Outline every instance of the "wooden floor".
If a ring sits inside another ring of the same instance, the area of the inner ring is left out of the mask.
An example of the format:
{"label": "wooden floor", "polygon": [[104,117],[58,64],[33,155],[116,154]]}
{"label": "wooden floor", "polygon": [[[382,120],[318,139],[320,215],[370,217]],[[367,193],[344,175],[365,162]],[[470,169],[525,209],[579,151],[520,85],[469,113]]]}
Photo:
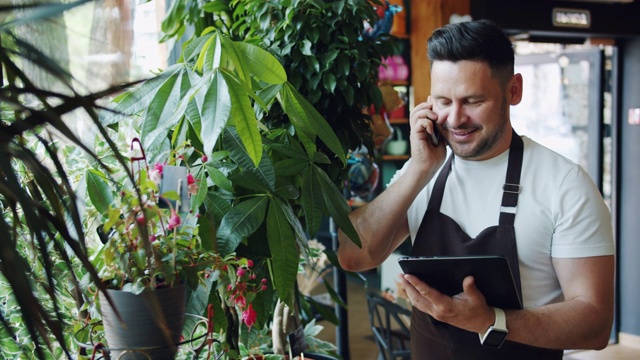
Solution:
{"label": "wooden floor", "polygon": [[[367,360],[378,360],[378,349],[372,337],[366,303],[366,292],[364,283],[356,279],[349,279],[347,291],[349,332],[349,343],[350,359]],[[640,359],[640,349],[614,344],[601,351],[577,351],[567,352],[564,357],[565,360],[630,360]],[[325,327],[319,337],[325,340],[335,344],[335,327],[325,321],[319,324]],[[379,287],[379,285],[373,277],[368,275],[369,281],[369,286],[373,288]]]}

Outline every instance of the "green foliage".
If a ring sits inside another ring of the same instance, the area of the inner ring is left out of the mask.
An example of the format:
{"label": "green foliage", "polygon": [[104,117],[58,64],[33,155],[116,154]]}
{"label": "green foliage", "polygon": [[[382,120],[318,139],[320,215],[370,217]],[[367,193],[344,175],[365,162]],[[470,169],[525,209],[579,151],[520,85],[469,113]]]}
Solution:
{"label": "green foliage", "polygon": [[[131,116],[142,118],[142,142],[149,158],[156,162],[167,149],[176,148],[178,141],[189,141],[197,151],[207,156],[207,162],[191,165],[193,175],[201,179],[207,190],[192,207],[210,215],[215,227],[215,250],[222,254],[240,251],[254,242],[264,242],[268,245],[256,256],[270,259],[273,272],[272,281],[279,297],[286,301],[290,301],[295,282],[298,259],[309,235],[317,233],[322,215],[328,214],[339,220],[344,230],[356,239],[355,231],[348,219],[348,209],[340,191],[321,166],[334,162],[345,165],[345,153],[339,140],[327,122],[317,111],[288,81],[283,67],[273,55],[252,44],[232,40],[215,29],[207,29],[202,37],[195,38],[183,52],[185,62],[171,67],[157,77],[142,84],[119,98],[118,102],[102,120],[105,125],[116,125]],[[277,104],[291,122],[277,124],[268,121],[271,108]],[[320,152],[316,145],[316,138],[331,152],[327,154]],[[297,171],[291,172],[291,164],[296,164]],[[323,189],[322,197],[315,190]]]}
{"label": "green foliage", "polygon": [[[16,26],[35,21],[43,21],[73,7],[88,2],[84,0],[62,4],[32,5],[24,8],[7,6],[2,8],[2,19],[7,20],[0,28],[0,61],[2,68],[0,99],[2,106],[2,117],[0,124],[0,205],[2,212],[0,219],[0,266],[3,306],[0,316],[2,324],[0,354],[11,358],[16,350],[24,357],[45,359],[70,357],[69,349],[70,341],[65,335],[75,318],[84,315],[84,300],[79,291],[81,278],[85,276],[98,282],[98,277],[89,260],[80,212],[72,183],[64,169],[64,157],[59,154],[63,141],[93,155],[64,122],[64,117],[71,112],[82,113],[90,121],[95,121],[99,132],[106,133],[97,120],[97,100],[122,89],[118,87],[87,95],[77,94],[69,80],[69,74],[37,49],[15,36],[13,31]],[[63,90],[59,92],[45,90],[36,86],[22,68],[25,59],[35,62],[39,67],[60,81]]]}

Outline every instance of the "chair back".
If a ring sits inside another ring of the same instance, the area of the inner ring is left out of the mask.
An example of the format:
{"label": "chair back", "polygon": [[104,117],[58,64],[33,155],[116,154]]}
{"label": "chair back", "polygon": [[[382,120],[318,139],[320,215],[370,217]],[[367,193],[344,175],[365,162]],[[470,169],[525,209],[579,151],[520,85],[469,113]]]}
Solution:
{"label": "chair back", "polygon": [[367,290],[367,300],[370,322],[375,340],[380,352],[380,358],[387,360],[405,359],[410,360],[410,333],[409,326],[407,322],[411,315],[411,310],[393,302],[383,297],[379,292]]}

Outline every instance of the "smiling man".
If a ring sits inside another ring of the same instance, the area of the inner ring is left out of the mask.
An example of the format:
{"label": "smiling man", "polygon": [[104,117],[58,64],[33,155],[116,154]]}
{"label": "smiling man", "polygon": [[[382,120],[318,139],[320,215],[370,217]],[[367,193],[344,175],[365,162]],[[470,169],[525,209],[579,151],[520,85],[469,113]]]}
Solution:
{"label": "smiling man", "polygon": [[[512,44],[499,27],[489,21],[481,20],[445,26],[434,31],[427,44],[431,66],[431,97],[411,110],[411,158],[393,178],[389,187],[370,203],[352,212],[350,216],[362,242],[361,249],[340,232],[339,262],[346,270],[359,271],[377,267],[410,235],[413,256],[501,255],[508,259],[523,301],[523,310],[507,310],[490,307],[470,276],[462,284],[463,292],[453,296],[444,295],[412,275],[404,275],[400,281],[413,305],[411,328],[412,358],[417,359],[562,359],[564,349],[602,349],[607,345],[613,319],[614,249],[609,211],[592,181],[581,167],[513,130],[510,121],[510,107],[519,104],[522,97],[523,77],[514,73],[514,53]],[[442,140],[436,145],[431,139],[436,132]]]}

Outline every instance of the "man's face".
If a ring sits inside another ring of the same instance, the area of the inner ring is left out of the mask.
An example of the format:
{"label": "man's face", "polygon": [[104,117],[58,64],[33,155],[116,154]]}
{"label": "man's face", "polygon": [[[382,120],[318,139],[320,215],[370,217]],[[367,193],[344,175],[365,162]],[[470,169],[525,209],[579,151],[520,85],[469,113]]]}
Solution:
{"label": "man's face", "polygon": [[460,61],[455,63],[447,61],[434,61],[431,71],[431,99],[433,103],[433,109],[438,115],[437,123],[442,134],[455,154],[460,157],[469,160],[485,160],[498,155],[509,148],[511,136],[511,126],[509,118],[509,105],[515,105],[520,101],[522,84],[520,75],[516,75],[507,85],[502,85],[494,78],[488,65],[478,61]]}

